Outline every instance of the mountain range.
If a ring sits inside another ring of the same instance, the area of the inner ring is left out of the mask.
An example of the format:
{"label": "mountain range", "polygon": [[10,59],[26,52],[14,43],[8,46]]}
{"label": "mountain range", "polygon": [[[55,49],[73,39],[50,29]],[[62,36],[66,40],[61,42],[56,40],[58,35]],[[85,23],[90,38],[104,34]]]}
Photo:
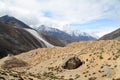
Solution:
{"label": "mountain range", "polygon": [[89,34],[85,32],[80,32],[79,30],[75,30],[69,31],[70,30],[66,31],[67,30],[63,31],[56,28],[52,28],[45,25],[42,25],[36,28],[35,29],[40,32],[43,32],[45,34],[58,39],[66,44],[73,42],[83,41],[96,40],[97,40],[97,38],[93,36],[92,36]]}
{"label": "mountain range", "polygon": [[0,57],[3,57],[8,55],[9,54],[19,54],[19,53],[28,51],[33,49],[40,48],[50,47],[59,46],[64,46],[64,44],[62,42],[47,35],[45,35],[42,33],[38,32],[35,30],[31,28],[27,25],[21,21],[13,17],[11,17],[7,15],[6,16],[0,17]]}
{"label": "mountain range", "polygon": [[[23,22],[19,20],[14,17],[6,15],[1,17],[0,18],[0,58],[1,58],[8,55],[9,54],[19,54],[19,53],[28,51],[33,49],[40,48],[51,48],[55,46],[64,46],[69,43],[73,42],[84,41],[93,40],[97,40],[96,37],[92,36],[89,34],[85,32],[75,31],[75,30],[71,32],[68,30],[69,31],[64,31],[54,28],[49,27],[45,25],[40,25],[42,26],[33,29]],[[102,40],[117,39],[115,38],[119,39],[120,37],[120,29],[116,29],[118,30],[111,32],[111,33],[104,36],[99,39],[100,40]]]}

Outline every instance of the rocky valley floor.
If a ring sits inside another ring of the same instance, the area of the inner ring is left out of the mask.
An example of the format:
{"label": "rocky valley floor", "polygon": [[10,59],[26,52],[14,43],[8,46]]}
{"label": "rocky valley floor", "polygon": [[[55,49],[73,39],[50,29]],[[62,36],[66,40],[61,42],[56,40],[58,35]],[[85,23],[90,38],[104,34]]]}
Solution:
{"label": "rocky valley floor", "polygon": [[[0,67],[1,65],[0,72],[0,80],[120,80],[120,40],[105,40],[107,41],[102,40],[100,41],[93,41],[77,42],[70,44],[65,47],[61,47],[45,48],[41,48],[29,51],[29,52],[18,54],[20,55],[13,56],[9,56],[2,59],[0,59]],[[75,69],[63,69],[62,67],[65,61],[72,57],[78,57],[83,63],[82,65]]]}

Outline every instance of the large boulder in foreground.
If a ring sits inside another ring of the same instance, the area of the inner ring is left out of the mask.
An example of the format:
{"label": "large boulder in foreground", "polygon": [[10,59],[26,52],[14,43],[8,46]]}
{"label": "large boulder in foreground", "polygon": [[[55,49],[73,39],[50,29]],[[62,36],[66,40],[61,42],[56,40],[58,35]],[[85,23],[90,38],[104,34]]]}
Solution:
{"label": "large boulder in foreground", "polygon": [[71,70],[69,69],[75,69],[81,66],[83,63],[78,57],[72,57],[68,59],[62,66],[62,68],[67,69]]}

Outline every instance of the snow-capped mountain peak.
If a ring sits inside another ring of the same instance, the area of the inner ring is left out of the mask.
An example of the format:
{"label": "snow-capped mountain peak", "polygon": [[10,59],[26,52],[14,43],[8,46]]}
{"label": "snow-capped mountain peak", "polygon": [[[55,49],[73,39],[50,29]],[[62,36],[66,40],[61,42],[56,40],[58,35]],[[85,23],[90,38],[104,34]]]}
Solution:
{"label": "snow-capped mountain peak", "polygon": [[77,36],[75,37],[83,36],[87,36],[87,37],[91,36],[96,38],[96,36],[91,35],[91,34],[86,32],[82,32],[81,30],[73,28],[74,27],[68,26],[64,26],[64,28],[62,30],[72,36]]}
{"label": "snow-capped mountain peak", "polygon": [[85,32],[81,32],[80,30],[70,30],[72,31],[65,30],[65,32],[72,36],[78,36],[76,37],[83,36],[91,36],[89,34]]}
{"label": "snow-capped mountain peak", "polygon": [[80,32],[82,31],[69,27],[64,27],[66,28],[59,30],[61,29],[52,28],[45,25],[42,25],[37,28],[35,29],[37,30],[44,33],[45,34],[53,37],[67,43],[71,42],[82,41],[95,40],[96,40],[96,37],[92,36],[89,34],[85,32]]}
{"label": "snow-capped mountain peak", "polygon": [[54,32],[58,32],[58,29],[50,27],[43,25],[42,25],[39,27],[35,29],[42,31],[45,31],[50,32],[48,31]]}

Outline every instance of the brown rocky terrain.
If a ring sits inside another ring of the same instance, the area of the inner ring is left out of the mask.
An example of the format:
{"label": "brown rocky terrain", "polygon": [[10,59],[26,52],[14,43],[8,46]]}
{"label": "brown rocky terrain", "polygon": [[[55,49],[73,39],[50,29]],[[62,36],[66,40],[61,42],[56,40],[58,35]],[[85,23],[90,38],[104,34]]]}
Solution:
{"label": "brown rocky terrain", "polygon": [[[24,66],[18,66],[13,68],[1,69],[0,74],[0,79],[4,78],[7,80],[120,80],[120,40],[109,40],[103,41],[105,40],[102,40],[98,41],[91,41],[77,42],[70,44],[65,47],[59,47],[35,49],[25,53],[21,53],[21,54],[15,56],[15,58],[24,62],[28,64]],[[76,59],[74,60],[69,61],[71,66],[75,65],[75,60],[78,60],[79,62],[78,57],[82,63],[80,66],[75,69],[63,69],[63,63],[64,65],[67,60],[70,60],[71,57],[74,57],[71,59]],[[0,60],[1,65],[5,64],[3,61],[3,59]],[[78,58],[73,58],[76,57]]]}

